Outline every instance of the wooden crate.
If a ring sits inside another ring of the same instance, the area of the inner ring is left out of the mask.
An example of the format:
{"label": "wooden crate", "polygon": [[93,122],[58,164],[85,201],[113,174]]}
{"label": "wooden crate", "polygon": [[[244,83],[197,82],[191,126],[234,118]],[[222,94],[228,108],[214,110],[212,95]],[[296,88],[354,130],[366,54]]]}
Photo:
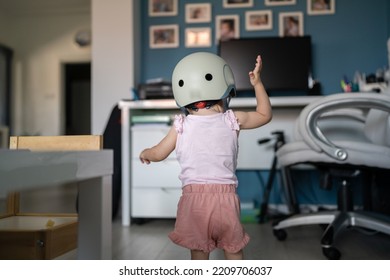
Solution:
{"label": "wooden crate", "polygon": [[30,259],[53,259],[69,251],[77,248],[77,230],[78,226],[77,215],[55,216],[16,215],[0,218],[0,259],[9,259],[14,260],[21,259],[25,260]]}

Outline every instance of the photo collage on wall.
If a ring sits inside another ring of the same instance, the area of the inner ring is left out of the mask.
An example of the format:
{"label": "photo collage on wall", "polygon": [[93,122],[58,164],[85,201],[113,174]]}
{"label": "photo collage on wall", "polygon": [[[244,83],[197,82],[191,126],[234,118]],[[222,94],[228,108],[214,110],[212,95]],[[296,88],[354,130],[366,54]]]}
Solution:
{"label": "photo collage on wall", "polygon": [[[296,0],[263,0],[266,7],[270,7],[269,9],[255,10],[249,9],[254,7],[254,0],[223,0],[222,4],[224,9],[235,9],[239,8],[248,9],[245,13],[245,31],[257,31],[272,30],[274,27],[272,6],[287,6],[296,5]],[[163,25],[152,25],[149,29],[149,36],[150,48],[175,48],[179,47],[179,24],[165,24]],[[219,42],[237,38],[240,38],[240,16],[237,14],[215,15],[215,45]],[[304,36],[304,14],[302,11],[290,12],[281,12],[278,14],[279,36],[283,37],[288,36]],[[185,27],[185,47],[190,48],[212,47],[212,29],[210,25],[199,27]],[[185,24],[212,23],[212,7],[211,3],[187,3],[185,6]],[[178,0],[149,0],[148,12],[150,17],[172,17],[178,15]],[[311,16],[320,15],[330,15],[335,13],[335,0],[307,0],[307,14]]]}

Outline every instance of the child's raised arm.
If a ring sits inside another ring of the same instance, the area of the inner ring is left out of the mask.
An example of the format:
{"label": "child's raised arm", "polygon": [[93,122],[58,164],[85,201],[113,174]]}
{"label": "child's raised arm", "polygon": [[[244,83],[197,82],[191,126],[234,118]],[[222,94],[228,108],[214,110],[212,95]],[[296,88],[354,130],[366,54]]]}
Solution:
{"label": "child's raised arm", "polygon": [[249,72],[249,78],[251,83],[254,88],[256,97],[256,101],[257,105],[256,107],[256,111],[248,112],[239,111],[235,112],[236,117],[237,117],[241,127],[241,129],[250,129],[259,127],[271,121],[272,117],[272,111],[270,101],[267,94],[260,77],[260,73],[262,68],[262,60],[259,54],[256,59],[256,64],[254,70]]}

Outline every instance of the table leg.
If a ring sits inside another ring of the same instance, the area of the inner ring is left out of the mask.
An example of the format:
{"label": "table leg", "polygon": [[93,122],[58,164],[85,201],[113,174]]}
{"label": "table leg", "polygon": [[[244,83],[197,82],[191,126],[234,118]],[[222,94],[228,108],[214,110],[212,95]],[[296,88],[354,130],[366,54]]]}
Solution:
{"label": "table leg", "polygon": [[87,259],[91,260],[96,259],[112,259],[112,185],[111,176],[103,176],[105,177],[95,178],[83,181],[79,183],[79,208],[78,243],[78,259]]}
{"label": "table leg", "polygon": [[121,200],[122,206],[122,226],[130,226],[131,219],[130,214],[130,170],[130,162],[131,158],[130,153],[131,153],[130,148],[131,142],[130,144],[131,139],[130,134],[131,133],[130,128],[130,110],[126,110],[122,109],[121,112],[122,131],[121,133],[122,153],[121,151],[122,161],[122,179],[121,194],[122,202]]}

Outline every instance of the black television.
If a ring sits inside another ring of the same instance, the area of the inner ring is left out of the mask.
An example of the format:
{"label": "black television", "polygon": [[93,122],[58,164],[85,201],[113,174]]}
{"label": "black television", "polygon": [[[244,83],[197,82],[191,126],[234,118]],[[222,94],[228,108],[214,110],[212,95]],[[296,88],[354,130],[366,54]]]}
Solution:
{"label": "black television", "polygon": [[309,84],[312,74],[312,48],[310,35],[300,37],[267,37],[236,39],[220,42],[218,53],[231,67],[235,78],[237,93],[253,90],[248,77],[248,72],[254,68],[256,56],[259,54],[262,56],[263,64],[261,75],[263,83],[269,95],[282,92],[293,95],[302,95],[309,94],[310,87]]}

